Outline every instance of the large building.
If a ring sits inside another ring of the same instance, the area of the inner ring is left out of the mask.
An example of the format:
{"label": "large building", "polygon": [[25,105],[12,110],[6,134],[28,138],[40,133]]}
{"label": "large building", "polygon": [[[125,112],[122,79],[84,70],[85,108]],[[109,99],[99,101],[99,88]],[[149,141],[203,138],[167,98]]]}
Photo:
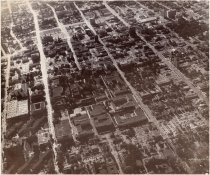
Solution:
{"label": "large building", "polygon": [[7,120],[10,121],[15,121],[28,118],[29,117],[29,113],[28,100],[23,100],[21,101],[15,100],[8,102],[6,107],[7,111]]}
{"label": "large building", "polygon": [[90,111],[90,115],[93,119],[94,120],[94,124],[98,132],[101,133],[114,130],[114,126],[112,120],[110,116],[107,112],[106,108],[103,103],[100,104],[92,105],[92,107]]}
{"label": "large building", "polygon": [[141,108],[139,107],[138,106],[134,99],[132,95],[129,94],[121,97],[115,97],[111,103],[110,106],[111,110],[110,111],[111,115],[112,115],[115,122],[118,127],[127,127],[145,123],[146,121],[147,123],[147,118]]}
{"label": "large building", "polygon": [[136,106],[132,106],[125,108],[119,111],[114,113],[114,119],[118,127],[126,127],[135,126],[137,125],[146,123],[148,120],[144,113],[140,107],[136,108],[134,107]]}

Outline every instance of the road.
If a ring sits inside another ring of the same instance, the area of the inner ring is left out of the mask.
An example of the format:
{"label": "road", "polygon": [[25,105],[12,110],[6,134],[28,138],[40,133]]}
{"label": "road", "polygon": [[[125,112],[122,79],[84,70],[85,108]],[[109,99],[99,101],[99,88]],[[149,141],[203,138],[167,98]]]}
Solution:
{"label": "road", "polygon": [[[19,44],[21,50],[23,48],[22,43],[21,44],[20,40],[18,40],[12,29],[13,25],[14,27],[13,19],[11,19],[12,22],[10,26],[10,33],[11,35],[18,44]],[[11,18],[12,18],[12,15],[11,4],[10,0],[7,0],[7,4]]]}
{"label": "road", "polygon": [[172,62],[170,62],[170,60],[166,58],[159,52],[149,43],[139,34],[140,38],[145,42],[146,42],[148,46],[152,49],[155,54],[159,56],[160,59],[161,57],[161,59],[168,67],[171,71],[172,75],[173,76],[177,78],[182,79],[182,81],[186,83],[198,96],[200,99],[204,100],[207,105],[209,105],[208,100],[208,98],[204,95],[202,91],[200,91],[197,87],[196,88],[193,84],[190,79],[186,77],[183,73],[174,66]]}
{"label": "road", "polygon": [[3,54],[3,56],[7,55],[5,51],[1,45],[1,50]]}
{"label": "road", "polygon": [[86,111],[89,118],[90,123],[93,129],[95,135],[98,136],[99,136],[98,132],[95,126],[93,118],[91,117],[89,112],[87,108],[86,107]]}
{"label": "road", "polygon": [[111,152],[113,155],[119,168],[119,174],[123,174],[123,173],[120,161],[118,154],[118,153],[115,149],[113,144],[112,139],[111,139],[109,134],[106,134],[105,136],[109,145],[111,149]]}
{"label": "road", "polygon": [[[7,59],[7,66],[5,78],[6,80],[5,84],[5,88],[4,107],[4,112],[3,110],[1,119],[2,125],[1,124],[2,133],[2,139],[1,144],[2,142],[1,149],[2,157],[4,157],[4,152],[3,150],[5,142],[4,137],[6,133],[7,128],[7,124],[6,120],[7,116],[7,112],[6,108],[8,100],[9,100],[8,97],[9,79],[10,77],[11,61],[11,57],[15,56],[24,51],[25,49],[22,45],[22,43],[17,38],[12,29],[13,25],[14,25],[12,17],[11,3],[10,0],[7,0],[7,4],[11,18],[10,33],[14,40],[19,44],[20,48],[19,50],[15,50],[12,54],[9,49],[9,54],[6,54],[3,48],[1,46],[1,49],[4,55]],[[2,162],[2,168],[3,166],[3,160]]]}
{"label": "road", "polygon": [[[120,174],[124,174],[123,173],[120,162],[117,151],[115,149],[112,142],[110,137],[108,136],[110,135],[106,135],[106,138],[108,142],[111,149],[111,151],[113,155],[114,156],[119,168]],[[92,31],[96,36],[96,32],[90,23],[85,17],[81,11],[75,3],[74,3],[76,7],[79,11],[82,17],[86,24]],[[99,40],[103,45],[105,50],[107,51],[107,49],[102,41],[100,37],[99,36]],[[116,65],[117,65],[116,61],[115,64]],[[109,54],[108,51],[107,53]]]}
{"label": "road", "polygon": [[[148,106],[143,103],[141,98],[138,92],[127,80],[124,74],[124,72],[122,72],[117,63],[113,57],[110,53],[108,49],[103,42],[99,36],[99,40],[102,44],[104,48],[108,54],[112,61],[115,67],[120,75],[131,91],[135,99],[138,103],[138,104],[145,114],[145,115],[148,119],[149,122],[153,122],[159,130],[161,135],[165,138],[167,142],[170,146],[172,149],[172,150],[176,156],[177,157],[188,172],[191,173],[190,168],[187,166],[185,164],[179,157],[176,153],[175,150],[175,148],[173,144],[170,140],[170,139],[165,137],[165,135],[161,129],[160,130],[160,125],[157,119],[153,116],[151,111],[148,107]],[[120,20],[122,21],[122,22],[125,26],[130,27],[130,25],[126,22],[105,2],[103,2],[104,4],[110,12]],[[90,26],[90,29],[94,32],[92,33],[97,34],[93,27],[92,27],[90,23],[84,16],[80,9],[77,6],[77,8],[80,12],[81,15],[87,26]]]}
{"label": "road", "polygon": [[[172,64],[168,59],[163,56],[161,52],[158,51],[148,42],[139,34],[138,36],[153,50],[155,54],[159,56],[163,62],[167,65],[172,72],[175,77],[180,79],[181,78],[183,82],[184,82],[197,94],[199,98],[205,101],[206,105],[209,105],[209,101],[205,94],[196,87],[193,84],[189,78],[187,77]],[[202,56],[207,57],[204,54],[199,51],[198,50],[195,45],[191,44],[188,42],[184,40],[182,41],[184,41],[186,45],[191,46],[195,51],[200,53]],[[151,10],[145,6],[141,4],[142,3],[135,1],[144,8],[151,12],[155,13],[155,15],[161,18],[159,14],[154,12],[155,11]],[[169,28],[163,24],[164,27],[166,28],[173,34],[178,38],[180,38],[177,33],[174,32]],[[165,20],[165,21],[167,20],[163,19],[161,20]]]}
{"label": "road", "polygon": [[[180,1],[179,3],[178,1],[177,2],[176,2],[172,2],[172,3],[176,3],[177,5],[177,3],[178,2],[178,5],[180,7],[184,9],[184,13],[185,12],[189,15],[188,19],[190,17],[191,18],[192,17],[196,19],[200,18],[204,17],[203,16],[195,12],[193,12],[195,11],[191,9],[193,8],[188,8],[184,7],[181,3],[180,5]],[[209,19],[207,18],[203,19],[205,20],[201,20],[207,24],[209,24]],[[200,5],[199,8],[201,8]],[[207,0],[206,2],[208,2]]]}
{"label": "road", "polygon": [[121,18],[117,12],[116,14],[116,11],[109,6],[106,1],[103,1],[103,3],[108,10],[122,22],[125,26],[130,27],[130,26],[122,17]]}
{"label": "road", "polygon": [[170,10],[172,9],[162,3],[159,3],[157,0],[156,3],[168,10]]}
{"label": "road", "polygon": [[48,82],[48,76],[47,71],[46,58],[44,54],[43,47],[41,39],[39,26],[38,21],[38,13],[33,10],[29,1],[27,0],[27,3],[31,13],[32,13],[35,26],[36,33],[37,45],[40,55],[40,60],[42,76],[43,83],[44,85],[45,95],[47,103],[47,115],[48,119],[49,131],[54,141],[52,146],[54,155],[54,162],[55,170],[58,174],[59,172],[59,171],[57,159],[57,153],[56,149],[57,145],[57,142],[55,134],[55,129],[53,123],[53,110],[51,104],[49,91]]}
{"label": "road", "polygon": [[67,119],[68,119],[69,123],[71,128],[72,134],[73,139],[76,144],[78,143],[78,140],[76,138],[77,133],[78,135],[77,130],[76,128],[71,121],[69,114],[67,109],[64,110],[59,111],[61,112],[61,114],[62,118]]}
{"label": "road", "polygon": [[[53,28],[40,30],[42,34],[43,33],[47,33],[46,32],[55,30],[59,29],[59,27],[55,27]],[[70,24],[63,25],[66,27],[76,26],[77,25],[84,24],[84,22],[79,22]]]}
{"label": "road", "polygon": [[[103,78],[103,76],[100,76],[100,77],[102,80],[105,86],[109,93],[109,95],[112,99],[114,96],[112,92],[108,86],[107,85]],[[106,92],[106,91],[105,90],[105,92]],[[109,98],[109,97],[108,96],[108,98]]]}
{"label": "road", "polygon": [[[7,115],[7,111],[6,109],[7,103],[9,100],[8,94],[9,82],[10,75],[11,63],[11,57],[18,55],[24,51],[25,49],[23,48],[17,51],[15,51],[12,55],[11,53],[4,56],[7,58],[7,66],[5,74],[6,74],[5,77],[6,81],[5,83],[5,87],[4,91],[5,89],[4,105],[4,109],[1,116],[1,122],[2,122],[1,127],[2,131],[1,129],[2,134],[1,132],[2,139],[1,144],[1,149],[2,157],[4,157],[4,151],[3,151],[5,140],[4,142],[4,137],[6,133],[7,127],[7,120],[6,122]],[[2,162],[2,168],[3,166],[3,160]]]}
{"label": "road", "polygon": [[71,38],[65,26],[65,25],[62,24],[59,20],[55,11],[55,10],[51,5],[47,4],[47,6],[51,8],[52,12],[53,10],[54,18],[55,18],[59,28],[60,28],[62,32],[65,36],[65,37],[67,40],[67,42],[73,54],[74,59],[75,63],[80,71],[81,69],[81,67],[78,61],[78,59],[76,55],[73,47],[71,42]]}
{"label": "road", "polygon": [[[198,89],[198,88],[194,86],[190,79],[188,78],[180,71],[166,58],[158,51],[147,41],[138,33],[138,36],[152,49],[154,53],[160,57],[163,62],[167,65],[173,75],[174,76],[179,78],[179,79],[181,78],[183,82],[184,82],[197,94],[200,99],[204,100],[207,105],[209,105],[209,101],[207,97],[205,96],[203,92]],[[130,27],[130,25],[115,12],[104,0],[104,4],[110,12],[120,20],[125,26]],[[148,9],[147,7],[142,5],[141,3],[137,2],[138,4],[147,9]]]}
{"label": "road", "polygon": [[[11,60],[11,56],[9,55],[6,57],[8,58],[7,61],[7,66],[5,78],[6,78],[5,89],[4,107],[4,111],[2,112],[1,119],[1,130],[2,128],[1,133],[2,131],[1,136],[1,146],[2,160],[3,160],[4,157],[4,150],[3,150],[5,142],[4,138],[6,133],[7,125],[6,119],[7,117],[7,112],[6,108],[8,99],[8,93],[7,95],[8,91],[7,91],[9,86],[9,82],[10,70]],[[2,162],[2,168],[4,167],[3,162],[3,161]]]}
{"label": "road", "polygon": [[[149,11],[154,13],[156,17],[158,17],[162,20],[160,21],[167,22],[168,22],[168,20],[161,16],[160,15],[159,13],[155,12],[155,11],[150,9],[146,6],[136,0],[134,0],[134,1],[144,8],[148,10]],[[202,52],[198,49],[196,45],[192,44],[189,42],[183,39],[183,41],[187,46],[191,46],[194,50],[195,51],[197,52],[201,55],[207,59],[209,58]],[[178,38],[180,38],[180,36],[175,32],[168,27],[163,23],[161,24],[166,28],[173,34]],[[158,3],[161,5],[163,4]]]}
{"label": "road", "polygon": [[[155,12],[155,11],[150,9],[146,6],[136,0],[134,0],[134,1],[144,8],[148,10],[149,11],[154,13],[156,17],[158,17],[164,22],[168,22],[168,20],[161,16],[160,15],[159,13]],[[194,50],[207,59],[208,59],[206,55],[197,48],[197,46],[194,46],[196,45],[190,43],[187,41],[183,39],[184,43],[189,46],[191,46]],[[164,24],[162,22],[162,25],[166,28],[173,34],[178,38],[180,38],[180,36],[175,32],[168,27]],[[161,6],[162,4],[159,3]],[[168,8],[170,9],[169,6]],[[157,3],[159,2],[155,2]]]}
{"label": "road", "polygon": [[[194,50],[195,51],[197,52],[201,55],[207,59],[208,59],[206,55],[198,49],[196,45],[192,44],[189,42],[183,39],[184,43],[188,46],[191,46]],[[156,12],[150,9],[149,9],[145,6],[144,6],[146,9],[154,13],[155,13],[156,16],[161,18],[161,20],[168,22],[168,20],[166,19],[163,18],[165,17],[159,16],[161,15]],[[173,34],[178,38],[180,38],[180,36],[175,32],[165,25],[164,24],[162,25],[166,28]],[[173,10],[167,6],[164,5],[164,4],[157,2],[155,2],[162,6],[166,8],[168,8],[168,10]],[[141,3],[137,2],[139,5],[143,6]],[[185,10],[187,10],[186,7]]]}
{"label": "road", "polygon": [[80,13],[82,18],[86,24],[95,35],[97,35],[97,34],[94,29],[90,23],[86,18],[75,2],[74,3],[74,4],[77,9]]}

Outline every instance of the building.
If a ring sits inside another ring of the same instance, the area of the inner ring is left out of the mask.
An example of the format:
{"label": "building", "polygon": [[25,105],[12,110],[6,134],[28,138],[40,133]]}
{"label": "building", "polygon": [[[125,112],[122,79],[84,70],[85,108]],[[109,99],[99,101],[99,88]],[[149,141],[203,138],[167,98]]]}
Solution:
{"label": "building", "polygon": [[50,135],[49,130],[48,128],[45,128],[40,130],[37,132],[38,145],[41,147],[39,148],[42,148],[49,144],[50,139]]}
{"label": "building", "polygon": [[113,95],[118,96],[129,93],[129,90],[121,78],[118,74],[114,73],[115,74],[110,74],[112,75],[102,77],[102,81],[103,79],[107,85],[108,86],[110,90]]}
{"label": "building", "polygon": [[94,121],[94,124],[99,134],[100,133],[106,132],[108,131],[112,131],[114,130],[114,126],[111,118],[109,114],[107,113],[105,114],[103,114],[96,116],[93,117]]}
{"label": "building", "polygon": [[167,10],[163,9],[162,11],[161,9],[161,15],[165,18],[167,18]]}
{"label": "building", "polygon": [[112,120],[110,116],[107,112],[107,110],[103,103],[100,104],[92,105],[92,107],[90,111],[89,112],[92,119],[93,117],[94,123],[94,124],[98,132],[101,133],[114,130],[114,126]]}
{"label": "building", "polygon": [[113,117],[114,121],[118,127],[128,127],[134,125],[142,124],[146,122],[147,120],[147,119],[144,113],[140,107],[139,107],[131,94],[129,94],[122,96],[113,98],[113,99],[109,106],[111,110],[109,111],[110,113]]}
{"label": "building", "polygon": [[7,120],[10,121],[14,121],[27,119],[29,117],[29,113],[28,100],[23,100],[21,101],[15,100],[11,101],[9,101],[6,106],[7,116]]}
{"label": "building", "polygon": [[36,117],[40,117],[47,114],[46,103],[45,101],[40,101],[42,102],[33,103],[30,105],[30,109],[31,115],[35,117],[36,115]]}
{"label": "building", "polygon": [[131,105],[134,106],[132,105],[136,105],[136,103],[133,98],[131,94],[126,94],[128,95],[120,96],[119,96],[112,98],[112,102],[110,104],[110,108],[114,111],[116,111],[122,108],[125,108]]}
{"label": "building", "polygon": [[162,75],[159,75],[156,81],[157,85],[161,87],[164,86],[169,85],[173,82],[165,75],[166,76]]}
{"label": "building", "polygon": [[73,113],[71,115],[70,113],[70,118],[73,118],[79,115],[83,115],[87,113],[85,109],[83,108],[75,108]]}
{"label": "building", "polygon": [[125,127],[136,126],[137,125],[146,123],[148,120],[144,113],[140,107],[130,106],[129,107],[123,108],[122,109],[117,111],[114,114],[113,112],[114,119],[118,127],[123,128],[121,127]]}
{"label": "building", "polygon": [[77,136],[79,140],[84,140],[88,139],[93,136],[94,136],[94,134],[93,129],[88,116],[87,114],[79,114],[75,115],[72,119],[73,119],[73,123],[76,127],[77,128],[78,136]]}

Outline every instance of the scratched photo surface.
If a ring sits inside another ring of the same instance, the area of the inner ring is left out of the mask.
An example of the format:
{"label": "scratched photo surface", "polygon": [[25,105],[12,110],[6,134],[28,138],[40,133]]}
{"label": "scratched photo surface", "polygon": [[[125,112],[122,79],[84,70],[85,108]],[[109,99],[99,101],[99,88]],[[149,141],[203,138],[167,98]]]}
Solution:
{"label": "scratched photo surface", "polygon": [[104,1],[33,0],[1,0],[1,159],[2,174],[203,174],[209,172],[209,2],[204,0],[190,1],[171,1],[144,1],[140,0],[126,1]]}

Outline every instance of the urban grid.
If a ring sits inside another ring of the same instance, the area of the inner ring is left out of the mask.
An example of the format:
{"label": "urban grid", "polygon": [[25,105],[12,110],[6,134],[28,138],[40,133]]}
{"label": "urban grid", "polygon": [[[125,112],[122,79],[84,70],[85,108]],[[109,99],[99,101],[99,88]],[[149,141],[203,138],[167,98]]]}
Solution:
{"label": "urban grid", "polygon": [[189,1],[163,1],[157,0],[107,1],[33,0],[1,0],[1,120],[2,174],[175,174],[203,174],[209,172],[209,48],[209,2],[205,0]]}

